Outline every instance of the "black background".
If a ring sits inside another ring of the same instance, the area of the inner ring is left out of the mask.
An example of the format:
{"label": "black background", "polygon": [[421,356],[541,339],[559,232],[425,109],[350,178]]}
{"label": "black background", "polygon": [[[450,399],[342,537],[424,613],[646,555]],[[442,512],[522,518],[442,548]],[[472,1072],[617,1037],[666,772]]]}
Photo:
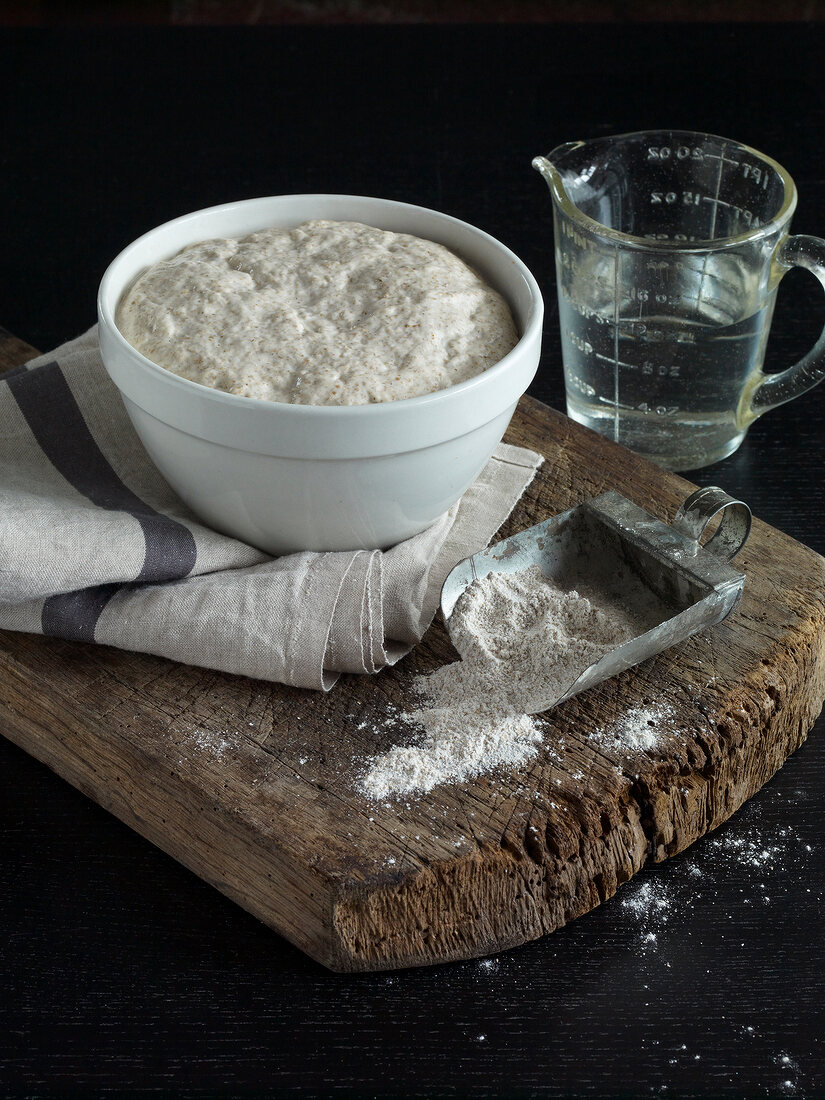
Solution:
{"label": "black background", "polygon": [[[7,742],[0,741],[0,1087],[9,1096],[168,1090],[171,1094],[306,1093],[330,1095],[825,1095],[823,1024],[825,841],[825,723],[820,719],[809,741],[730,823],[668,864],[644,872],[601,908],[548,938],[483,962],[353,978],[326,972]],[[549,194],[529,161],[564,140],[656,126],[708,130],[761,148],[789,168],[801,191],[794,230],[825,235],[825,34],[818,24],[787,26],[678,25],[0,30],[0,212],[2,324],[44,350],[92,325],[97,284],[110,258],[142,231],[188,210],[255,195],[315,191],[373,194],[435,207],[489,230],[521,254],[545,290],[547,317],[542,366],[531,393],[563,409]],[[693,477],[744,497],[757,515],[824,552],[824,386],[756,422],[739,453]],[[822,293],[811,275],[792,271],[781,287],[767,365],[786,366],[813,344],[825,315]]]}

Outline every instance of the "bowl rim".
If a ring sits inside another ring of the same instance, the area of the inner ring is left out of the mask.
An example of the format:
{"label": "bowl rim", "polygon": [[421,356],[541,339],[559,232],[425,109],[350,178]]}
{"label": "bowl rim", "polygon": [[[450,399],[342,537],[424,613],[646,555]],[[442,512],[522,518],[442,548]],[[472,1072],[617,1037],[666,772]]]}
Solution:
{"label": "bowl rim", "polygon": [[[318,192],[308,192],[263,196],[237,200],[191,211],[155,226],[130,242],[108,264],[99,284],[97,298],[98,319],[107,327],[109,336],[130,359],[160,382],[185,392],[189,391],[214,404],[223,404],[237,409],[266,406],[282,411],[291,409],[290,415],[308,417],[362,419],[379,416],[388,409],[423,409],[491,382],[505,372],[528,343],[540,337],[543,320],[543,298],[537,281],[528,267],[509,247],[495,237],[471,223],[434,209],[397,200],[371,196]],[[407,212],[416,211],[476,236],[495,249],[516,268],[529,289],[529,307],[525,324],[514,347],[501,359],[481,373],[463,381],[430,393],[397,400],[355,405],[329,405],[295,404],[232,394],[183,377],[152,361],[126,340],[115,322],[115,309],[126,288],[126,283],[115,290],[117,269],[132,253],[154,236],[207,215],[216,216],[246,207],[265,206],[277,200],[335,200],[363,203],[383,209],[399,208]]]}

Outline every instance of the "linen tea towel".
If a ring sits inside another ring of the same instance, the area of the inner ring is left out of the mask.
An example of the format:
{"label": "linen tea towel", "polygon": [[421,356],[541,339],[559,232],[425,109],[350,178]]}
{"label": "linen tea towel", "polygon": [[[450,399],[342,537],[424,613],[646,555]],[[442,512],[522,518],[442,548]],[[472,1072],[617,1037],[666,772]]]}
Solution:
{"label": "linen tea towel", "polygon": [[292,554],[276,559],[203,525],[176,496],[149,459],[104,368],[95,329],[0,378],[0,628],[29,631],[156,654],[182,662],[309,688],[328,690],[341,672],[371,673],[400,659],[423,635],[435,614],[443,578],[459,560],[483,548],[508,516],[543,459],[532,451],[501,444],[474,485],[453,508],[424,532],[386,551]]}

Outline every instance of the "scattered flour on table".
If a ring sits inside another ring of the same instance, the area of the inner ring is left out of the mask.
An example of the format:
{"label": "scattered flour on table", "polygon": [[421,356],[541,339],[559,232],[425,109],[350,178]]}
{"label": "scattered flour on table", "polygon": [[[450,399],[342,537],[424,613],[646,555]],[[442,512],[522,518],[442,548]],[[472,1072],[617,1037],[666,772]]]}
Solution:
{"label": "scattered flour on table", "polygon": [[[375,800],[413,792],[423,793],[444,782],[459,782],[501,766],[518,767],[537,754],[543,728],[532,715],[525,713],[538,699],[547,706],[560,699],[582,671],[618,645],[649,627],[660,609],[641,599],[611,599],[600,593],[561,588],[534,566],[515,574],[493,573],[473,582],[461,596],[450,618],[450,634],[463,659],[416,679],[415,685],[423,704],[401,716],[404,722],[423,731],[415,743],[397,745],[371,761],[360,781],[360,791]],[[634,747],[652,747],[653,733],[647,716],[625,734]],[[632,613],[627,607],[643,608]]]}
{"label": "scattered flour on table", "polygon": [[812,846],[804,841],[788,826],[782,826],[767,836],[764,831],[755,827],[750,827],[738,833],[729,831],[720,836],[716,835],[707,842],[717,855],[716,859],[725,859],[730,864],[758,870],[784,869],[792,860],[804,859],[812,850]]}
{"label": "scattered flour on table", "polygon": [[[747,909],[769,906],[786,898],[789,881],[806,879],[817,857],[814,847],[791,825],[762,823],[763,805],[752,801],[718,832],[697,844],[690,855],[681,855],[661,867],[645,869],[620,888],[617,900],[621,910],[636,933],[639,955],[652,957],[668,949],[669,931],[674,928],[675,943],[686,932],[694,934],[719,906],[720,888],[724,891],[728,908],[720,917],[723,922],[730,921],[734,930],[739,926]],[[739,885],[737,893],[731,883]]]}

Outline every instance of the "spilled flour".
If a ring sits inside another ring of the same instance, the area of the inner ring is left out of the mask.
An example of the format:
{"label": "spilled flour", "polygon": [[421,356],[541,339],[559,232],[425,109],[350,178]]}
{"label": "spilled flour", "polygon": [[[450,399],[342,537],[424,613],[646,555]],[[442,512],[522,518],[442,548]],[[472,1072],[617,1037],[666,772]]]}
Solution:
{"label": "spilled flour", "polygon": [[359,784],[363,794],[376,799],[415,792],[425,792],[446,781],[459,782],[502,766],[517,767],[537,754],[543,728],[527,711],[538,699],[548,706],[562,697],[582,671],[618,645],[650,627],[662,613],[649,594],[635,578],[622,578],[622,595],[611,598],[602,592],[561,588],[534,566],[515,574],[493,573],[472,583],[459,599],[449,621],[450,635],[462,658],[414,681],[415,690],[422,696],[421,706],[400,716],[403,721],[424,731],[415,743],[398,745],[371,761]]}
{"label": "spilled flour", "polygon": [[675,715],[672,707],[666,703],[651,703],[630,708],[616,720],[606,727],[592,731],[591,740],[595,743],[614,750],[649,751],[657,748],[661,745],[663,732],[673,728]]}

